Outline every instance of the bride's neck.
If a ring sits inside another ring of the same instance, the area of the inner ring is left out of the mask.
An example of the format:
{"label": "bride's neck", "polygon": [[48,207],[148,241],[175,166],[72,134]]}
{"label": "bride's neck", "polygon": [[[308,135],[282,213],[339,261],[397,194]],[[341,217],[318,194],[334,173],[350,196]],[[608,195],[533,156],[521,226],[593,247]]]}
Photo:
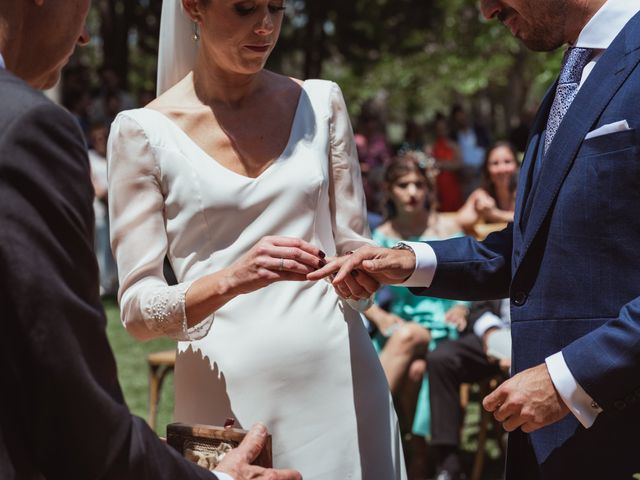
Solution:
{"label": "bride's neck", "polygon": [[211,106],[217,104],[232,107],[239,107],[261,87],[264,71],[253,74],[241,74],[224,70],[218,65],[203,55],[199,55],[193,73],[193,81],[195,92],[198,97],[203,103]]}

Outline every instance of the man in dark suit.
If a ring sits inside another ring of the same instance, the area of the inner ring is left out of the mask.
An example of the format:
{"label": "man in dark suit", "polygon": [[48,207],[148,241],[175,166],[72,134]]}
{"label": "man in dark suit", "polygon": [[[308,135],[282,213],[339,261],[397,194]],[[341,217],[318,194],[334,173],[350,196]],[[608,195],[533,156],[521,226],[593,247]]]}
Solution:
{"label": "man in dark suit", "polygon": [[365,293],[359,281],[347,272],[360,267],[382,282],[421,287],[415,293],[465,299],[511,298],[511,309],[514,376],[484,400],[484,406],[511,432],[507,460],[507,479],[627,479],[640,472],[638,433],[640,429],[640,240],[640,108],[640,2],[626,0],[480,0],[484,16],[499,19],[531,49],[548,51],[569,43],[559,79],[548,92],[537,115],[521,171],[514,224],[480,242],[467,238],[424,244],[401,244],[395,251],[366,247],[308,276],[312,280],[341,268],[333,283],[357,298]]}
{"label": "man in dark suit", "polygon": [[53,104],[33,88],[49,88],[57,82],[60,70],[77,45],[89,41],[83,27],[90,0],[3,0],[0,4],[0,307],[2,311],[0,343],[0,477],[4,480],[59,479],[283,479],[300,479],[296,472],[269,470],[249,465],[265,445],[266,428],[256,425],[239,448],[231,451],[219,466],[219,477],[185,460],[159,440],[141,419],[131,416],[117,381],[115,361],[105,335],[105,318],[98,295],[98,272],[93,247],[93,195],[87,153],[79,127],[68,113]]}

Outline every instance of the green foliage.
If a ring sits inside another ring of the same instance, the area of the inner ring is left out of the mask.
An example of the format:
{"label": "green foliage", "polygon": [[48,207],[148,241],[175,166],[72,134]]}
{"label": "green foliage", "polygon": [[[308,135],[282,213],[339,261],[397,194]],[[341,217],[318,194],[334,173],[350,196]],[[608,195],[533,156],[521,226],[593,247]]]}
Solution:
{"label": "green foliage", "polygon": [[[453,102],[463,103],[480,111],[498,131],[507,131],[526,109],[534,108],[559,71],[560,53],[542,54],[530,52],[499,23],[482,19],[476,4],[467,0],[289,0],[287,14],[279,45],[269,62],[269,68],[298,77],[320,77],[335,80],[343,87],[352,115],[356,118],[366,100],[376,96],[387,98],[388,118],[399,123],[410,117],[421,120],[429,119],[437,110],[447,112]],[[134,93],[154,89],[159,19],[161,0],[97,0],[93,8],[90,27],[97,38],[90,53],[84,52],[82,56],[96,68],[102,61],[116,66],[117,71],[126,72],[129,87]]]}
{"label": "green foliage", "polygon": [[423,48],[412,53],[402,53],[403,48],[395,49],[392,36],[387,39],[388,45],[376,62],[370,62],[360,75],[355,69],[333,69],[333,61],[327,62],[327,76],[334,76],[343,86],[355,111],[368,98],[380,91],[387,92],[390,117],[399,121],[407,117],[429,118],[437,111],[447,112],[452,103],[485,96],[491,106],[502,105],[512,116],[517,117],[528,107],[535,104],[555,77],[560,63],[557,54],[538,54],[527,51],[500,23],[481,20],[475,6],[461,1],[439,1],[437,21],[432,21],[429,28],[416,26],[414,31],[407,30],[404,38],[411,42],[417,37],[423,40]]}

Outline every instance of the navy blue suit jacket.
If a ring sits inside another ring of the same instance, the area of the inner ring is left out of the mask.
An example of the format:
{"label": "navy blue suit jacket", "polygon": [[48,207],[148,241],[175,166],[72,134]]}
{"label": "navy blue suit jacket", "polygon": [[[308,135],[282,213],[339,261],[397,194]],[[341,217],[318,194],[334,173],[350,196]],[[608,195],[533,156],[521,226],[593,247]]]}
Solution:
{"label": "navy blue suit jacket", "polygon": [[[635,15],[604,54],[572,103],[540,168],[538,178],[532,179],[533,167],[556,87],[551,88],[539,110],[521,172],[514,224],[480,242],[467,238],[432,243],[439,264],[431,287],[417,293],[461,299],[511,298],[514,373],[542,363],[546,357],[561,350],[575,380],[604,410],[590,429],[583,428],[573,415],[528,436],[519,431],[510,440],[507,465],[508,479],[528,478],[521,450],[532,445],[543,479],[630,479],[640,468],[640,15]],[[584,140],[590,130],[621,120],[627,120],[632,130]]]}

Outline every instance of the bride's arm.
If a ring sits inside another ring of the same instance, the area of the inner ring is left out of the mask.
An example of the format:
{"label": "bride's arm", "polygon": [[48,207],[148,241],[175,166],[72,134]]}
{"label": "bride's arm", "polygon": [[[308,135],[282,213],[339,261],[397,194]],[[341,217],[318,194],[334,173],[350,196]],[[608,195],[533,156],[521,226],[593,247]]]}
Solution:
{"label": "bride's arm", "polygon": [[[364,245],[376,245],[372,240],[367,220],[367,209],[357,152],[352,127],[342,93],[338,85],[333,84],[331,95],[330,142],[330,182],[329,193],[333,232],[338,255],[343,255]],[[357,282],[359,286],[372,293],[371,288],[375,288],[375,283],[368,282],[366,278],[360,278]],[[352,306],[363,312],[372,303],[368,300],[356,303],[351,302]],[[367,275],[362,273],[362,277]]]}
{"label": "bride's arm", "polygon": [[366,203],[357,152],[352,128],[347,109],[340,88],[334,83],[331,94],[330,145],[330,189],[329,193],[333,232],[338,255],[354,250],[363,245],[374,245],[368,225]]}
{"label": "bride's arm", "polygon": [[168,242],[165,224],[164,199],[160,171],[154,152],[143,128],[132,118],[125,114],[119,116],[113,125],[109,141],[109,201],[111,224],[111,242],[118,267],[120,283],[119,298],[122,322],[133,336],[142,340],[164,335],[179,340],[196,340],[206,335],[213,321],[213,313],[237,295],[256,290],[276,281],[287,280],[306,280],[306,275],[320,266],[322,255],[318,249],[301,240],[281,237],[264,237],[242,257],[225,269],[211,273],[191,282],[184,282],[169,287],[163,275],[163,263],[168,250]]}
{"label": "bride's arm", "polygon": [[197,339],[205,335],[211,326],[212,316],[201,322],[188,322],[186,312],[186,294],[192,282],[186,282],[169,287],[163,275],[163,264],[168,248],[168,241],[165,227],[164,198],[160,181],[160,170],[152,147],[142,127],[131,117],[120,114],[112,125],[108,149],[109,198],[111,244],[117,264],[120,284],[119,299],[122,321],[129,332],[137,338],[143,340],[163,335],[179,340]]}

